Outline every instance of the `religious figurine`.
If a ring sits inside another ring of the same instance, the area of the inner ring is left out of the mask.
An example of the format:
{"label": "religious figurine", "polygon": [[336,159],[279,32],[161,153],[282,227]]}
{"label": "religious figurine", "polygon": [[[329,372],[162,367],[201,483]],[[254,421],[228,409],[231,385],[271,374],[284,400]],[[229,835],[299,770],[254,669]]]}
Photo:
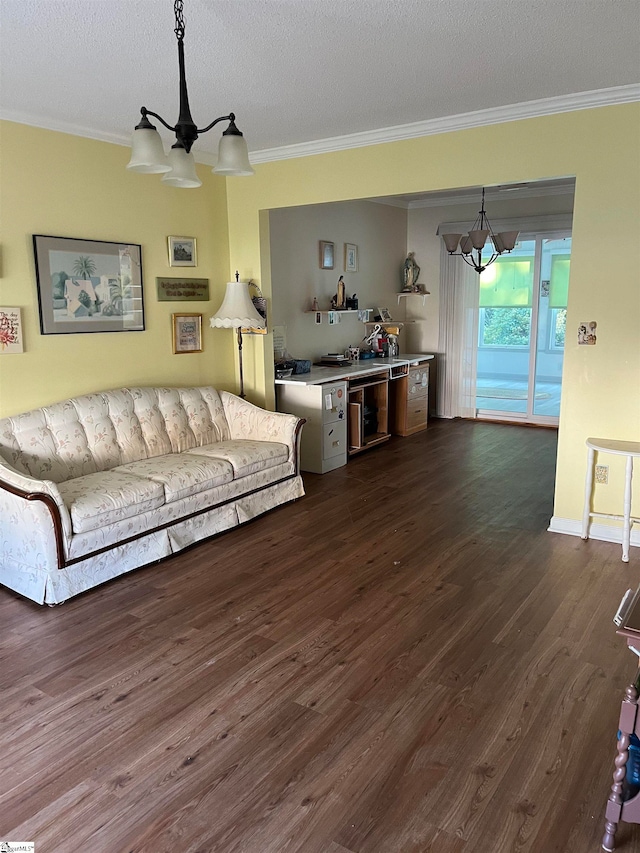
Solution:
{"label": "religious figurine", "polygon": [[405,261],[403,267],[403,292],[411,292],[417,289],[417,282],[420,272],[420,268],[417,264],[414,258],[414,252],[410,252]]}
{"label": "religious figurine", "polygon": [[343,275],[341,275],[338,280],[337,286],[336,303],[336,309],[339,310],[345,309],[346,305],[346,288]]}

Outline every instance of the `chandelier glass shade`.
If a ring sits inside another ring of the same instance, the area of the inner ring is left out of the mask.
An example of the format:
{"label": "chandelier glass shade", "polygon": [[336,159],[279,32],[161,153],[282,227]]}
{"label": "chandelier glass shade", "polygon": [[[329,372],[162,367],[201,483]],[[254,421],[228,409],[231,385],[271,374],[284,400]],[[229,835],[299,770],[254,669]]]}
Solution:
{"label": "chandelier glass shade", "polygon": [[[198,128],[192,119],[189,104],[186,80],[184,54],[184,39],[185,27],[183,15],[183,0],[174,0],[175,29],[178,45],[180,105],[178,122],[172,127],[158,114],[145,107],[141,108],[141,119],[133,134],[130,160],[126,169],[145,174],[163,174],[162,181],[167,185],[183,188],[196,188],[202,184],[196,173],[195,162],[191,149],[198,136],[209,131],[218,123],[228,121],[228,128],[223,132],[219,145],[217,164],[212,171],[223,176],[248,176],[255,173],[249,161],[247,145],[242,133],[238,130],[233,113],[216,118],[204,128]],[[167,156],[159,133],[148,117],[155,117],[164,127],[175,134],[176,141]]]}
{"label": "chandelier glass shade", "polygon": [[[482,205],[478,217],[473,224],[467,235],[457,233],[443,234],[442,236],[447,252],[451,255],[459,256],[478,273],[482,272],[504,252],[510,252],[514,249],[519,231],[509,231],[494,233],[485,212],[485,191],[483,187],[482,194]],[[483,258],[483,252],[489,238],[492,245],[489,249],[489,254]]]}

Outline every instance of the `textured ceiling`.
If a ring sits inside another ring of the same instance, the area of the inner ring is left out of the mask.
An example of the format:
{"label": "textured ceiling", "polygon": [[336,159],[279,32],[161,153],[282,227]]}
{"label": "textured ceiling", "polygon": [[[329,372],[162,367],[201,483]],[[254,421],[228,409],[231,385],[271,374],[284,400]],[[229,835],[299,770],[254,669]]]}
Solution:
{"label": "textured ceiling", "polygon": [[[187,77],[193,118],[202,127],[218,115],[234,111],[252,152],[509,105],[640,82],[640,0],[184,0]],[[118,142],[128,140],[142,105],[159,113],[173,125],[178,112],[177,59],[172,0],[0,0],[0,114],[5,118]],[[215,152],[218,136],[214,130],[196,143],[202,152]]]}

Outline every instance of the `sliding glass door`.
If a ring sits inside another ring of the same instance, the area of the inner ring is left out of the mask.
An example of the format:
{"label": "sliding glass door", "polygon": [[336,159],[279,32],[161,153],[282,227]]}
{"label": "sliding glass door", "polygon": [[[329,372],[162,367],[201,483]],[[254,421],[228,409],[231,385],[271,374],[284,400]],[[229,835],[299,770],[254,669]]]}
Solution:
{"label": "sliding glass door", "polygon": [[479,293],[479,320],[477,356],[476,406],[478,417],[540,423],[557,424],[559,417],[570,261],[571,239],[569,232],[550,235],[524,235],[510,254],[500,257],[481,274]]}

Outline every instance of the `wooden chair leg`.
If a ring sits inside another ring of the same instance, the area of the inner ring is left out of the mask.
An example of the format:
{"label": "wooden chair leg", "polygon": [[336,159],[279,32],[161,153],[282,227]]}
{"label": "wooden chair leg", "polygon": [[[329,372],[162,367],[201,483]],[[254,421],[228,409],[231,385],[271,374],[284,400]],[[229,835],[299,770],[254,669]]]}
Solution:
{"label": "wooden chair leg", "polygon": [[[615,767],[613,775],[613,782],[607,804],[605,822],[605,831],[602,841],[602,847],[607,853],[611,853],[615,848],[615,836],[622,811],[623,802],[622,794],[629,754],[630,734],[621,731],[617,744],[617,751],[614,763]],[[638,692],[634,684],[627,686],[621,717],[626,717],[625,710],[630,711],[629,705],[636,706],[638,701]],[[633,715],[634,721],[636,708]]]}

